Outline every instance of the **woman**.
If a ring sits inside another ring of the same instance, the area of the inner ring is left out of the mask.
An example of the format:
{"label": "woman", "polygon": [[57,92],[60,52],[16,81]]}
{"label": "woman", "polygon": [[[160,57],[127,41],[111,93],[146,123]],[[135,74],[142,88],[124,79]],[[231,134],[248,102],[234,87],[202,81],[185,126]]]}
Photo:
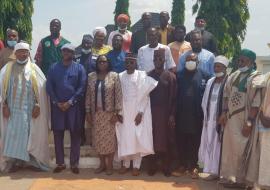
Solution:
{"label": "woman", "polygon": [[92,124],[93,128],[92,134],[93,144],[94,147],[99,156],[100,162],[100,166],[95,171],[96,174],[100,173],[106,170],[106,175],[112,175],[113,171],[113,160],[117,145],[116,138],[115,129],[115,125],[119,117],[118,113],[122,110],[122,94],[120,82],[118,74],[114,72],[110,72],[110,63],[105,55],[101,55],[96,59],[97,67],[96,72],[89,74],[88,79],[88,83],[86,97],[86,105],[87,121]]}
{"label": "woman", "polygon": [[100,55],[104,55],[106,54],[112,49],[111,46],[107,45],[105,45],[105,40],[107,33],[105,28],[103,27],[96,27],[93,32],[94,40],[93,46],[92,49],[92,59],[96,60],[96,58]]}

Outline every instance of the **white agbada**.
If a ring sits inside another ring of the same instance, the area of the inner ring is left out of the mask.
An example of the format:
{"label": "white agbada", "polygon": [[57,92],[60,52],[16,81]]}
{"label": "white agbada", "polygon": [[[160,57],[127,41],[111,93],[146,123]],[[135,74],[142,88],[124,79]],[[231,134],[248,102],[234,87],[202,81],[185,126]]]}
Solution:
{"label": "white agbada", "polygon": [[[25,68],[25,76],[28,81],[32,70],[35,70],[36,79],[37,83],[39,99],[40,111],[40,115],[36,119],[32,119],[29,134],[27,151],[38,161],[44,165],[49,167],[49,162],[50,156],[48,142],[48,133],[50,126],[50,106],[46,92],[46,78],[38,66],[30,61],[29,60]],[[5,168],[7,159],[2,156],[2,153],[4,145],[5,130],[9,121],[3,117],[2,111],[1,111],[0,118],[0,170]],[[7,71],[10,64],[14,64],[14,62],[9,62],[1,69],[0,74],[0,109],[3,110],[4,84],[3,85],[4,78],[8,72]]]}
{"label": "white agbada", "polygon": [[[154,154],[153,145],[152,122],[149,93],[157,86],[158,82],[150,77],[147,76],[146,72],[142,71],[135,70],[134,74],[129,74],[125,71],[119,74],[120,79],[122,88],[123,98],[123,123],[118,123],[116,126],[116,132],[118,144],[118,158],[121,160],[130,159],[130,157],[135,157],[140,158],[147,155]],[[135,117],[139,112],[143,112],[143,116],[141,124],[137,126],[135,124]]]}
{"label": "white agbada", "polygon": [[156,48],[151,48],[150,49],[149,44],[142,47],[138,50],[138,53],[137,62],[139,70],[145,71],[148,72],[152,71],[155,68],[154,63],[154,51],[160,49],[160,48],[165,49],[165,60],[164,69],[167,70],[176,67],[176,65],[173,59],[170,48],[167,46],[159,43]]}
{"label": "white agbada", "polygon": [[[212,77],[207,83],[206,89],[203,98],[202,103],[202,107],[204,114],[204,121],[202,134],[201,138],[201,142],[199,150],[199,160],[203,165],[204,167],[202,172],[211,174],[218,175],[219,171],[220,152],[221,144],[216,128],[216,123],[218,110],[217,109],[218,103],[218,99],[220,88],[222,83],[219,83],[213,84],[215,80],[215,77]],[[214,85],[212,91],[210,95],[210,90],[212,85]],[[208,106],[208,99],[209,101],[209,108]],[[209,113],[207,110],[209,109]]]}

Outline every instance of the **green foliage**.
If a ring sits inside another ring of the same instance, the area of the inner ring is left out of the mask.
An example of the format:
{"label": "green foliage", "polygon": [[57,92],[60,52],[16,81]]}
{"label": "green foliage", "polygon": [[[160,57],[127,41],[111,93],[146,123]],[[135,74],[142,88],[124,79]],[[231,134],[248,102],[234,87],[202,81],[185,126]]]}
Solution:
{"label": "green foliage", "polygon": [[32,23],[31,19],[33,12],[33,1],[35,0],[0,0],[0,38],[2,39],[5,37],[6,31],[9,28],[16,29],[19,33],[20,40],[21,39],[30,42],[31,42],[32,36],[31,31],[32,33]]}
{"label": "green foliage", "polygon": [[229,57],[234,57],[239,54],[241,48],[241,44],[245,37],[246,32],[247,22],[249,18],[249,12],[247,0],[198,0],[193,7],[193,13],[197,13],[205,18],[207,22],[207,30],[213,33],[217,40],[218,44],[219,53],[225,55]]}
{"label": "green foliage", "polygon": [[129,17],[129,10],[128,12],[129,6],[129,0],[116,0],[116,6],[114,11],[115,17],[114,16],[115,26],[117,26],[117,19],[118,15],[123,14],[127,14]]}
{"label": "green foliage", "polygon": [[172,25],[174,26],[179,25],[183,25],[185,20],[185,0],[173,0],[171,15],[172,19]]}

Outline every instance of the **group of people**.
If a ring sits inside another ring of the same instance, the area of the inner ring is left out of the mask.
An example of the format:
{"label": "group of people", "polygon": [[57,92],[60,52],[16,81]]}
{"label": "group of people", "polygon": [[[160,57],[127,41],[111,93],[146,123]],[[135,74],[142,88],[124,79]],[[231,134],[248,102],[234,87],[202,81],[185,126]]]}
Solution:
{"label": "group of people", "polygon": [[227,187],[252,187],[270,188],[270,173],[266,166],[270,163],[270,74],[261,74],[255,67],[256,55],[253,51],[246,49],[241,50],[237,63],[239,68],[234,72],[228,73],[229,60],[224,55],[219,55],[214,35],[205,30],[206,22],[203,17],[196,17],[195,28],[186,35],[186,29],[183,25],[172,26],[168,23],[170,18],[168,13],[164,11],[160,13],[160,26],[153,28],[151,14],[147,12],[142,14],[143,28],[132,34],[128,29],[129,17],[123,13],[117,17],[118,29],[108,35],[105,27],[96,27],[93,32],[93,36],[89,34],[84,35],[80,46],[76,47],[60,35],[61,23],[57,18],[50,22],[50,35],[40,41],[34,60],[30,57],[30,45],[23,41],[19,42],[19,33],[13,29],[7,29],[6,47],[0,51],[0,128],[0,165],[2,171],[13,172],[23,167],[32,167],[49,171],[48,128],[52,130],[54,137],[56,165],[53,172],[58,173],[67,168],[64,159],[64,130],[70,131],[70,168],[73,173],[79,174],[80,147],[85,141],[85,125],[90,125],[92,129],[92,144],[100,160],[99,167],[95,170],[96,174],[104,172],[108,175],[113,175],[113,160],[121,162],[120,174],[126,174],[132,167],[132,175],[136,176],[140,174],[142,159],[146,161],[147,174],[153,176],[160,167],[165,176],[178,176],[187,175],[194,179],[199,177],[199,169],[203,167],[203,172],[210,175],[205,180],[214,180],[219,179],[219,183]]}

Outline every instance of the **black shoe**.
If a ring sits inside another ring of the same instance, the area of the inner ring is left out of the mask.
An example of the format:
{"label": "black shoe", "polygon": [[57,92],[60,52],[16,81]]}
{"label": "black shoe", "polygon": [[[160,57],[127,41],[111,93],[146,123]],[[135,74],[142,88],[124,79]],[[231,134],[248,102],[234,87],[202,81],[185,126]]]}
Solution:
{"label": "black shoe", "polygon": [[171,176],[171,172],[167,169],[164,169],[163,172],[164,176],[169,177]]}
{"label": "black shoe", "polygon": [[53,171],[53,173],[59,173],[66,169],[66,166],[64,165],[58,165]]}
{"label": "black shoe", "polygon": [[149,169],[147,173],[149,176],[154,176],[157,171],[155,170],[157,169]]}
{"label": "black shoe", "polygon": [[77,167],[72,167],[71,169],[72,173],[77,174],[79,174],[79,168]]}

